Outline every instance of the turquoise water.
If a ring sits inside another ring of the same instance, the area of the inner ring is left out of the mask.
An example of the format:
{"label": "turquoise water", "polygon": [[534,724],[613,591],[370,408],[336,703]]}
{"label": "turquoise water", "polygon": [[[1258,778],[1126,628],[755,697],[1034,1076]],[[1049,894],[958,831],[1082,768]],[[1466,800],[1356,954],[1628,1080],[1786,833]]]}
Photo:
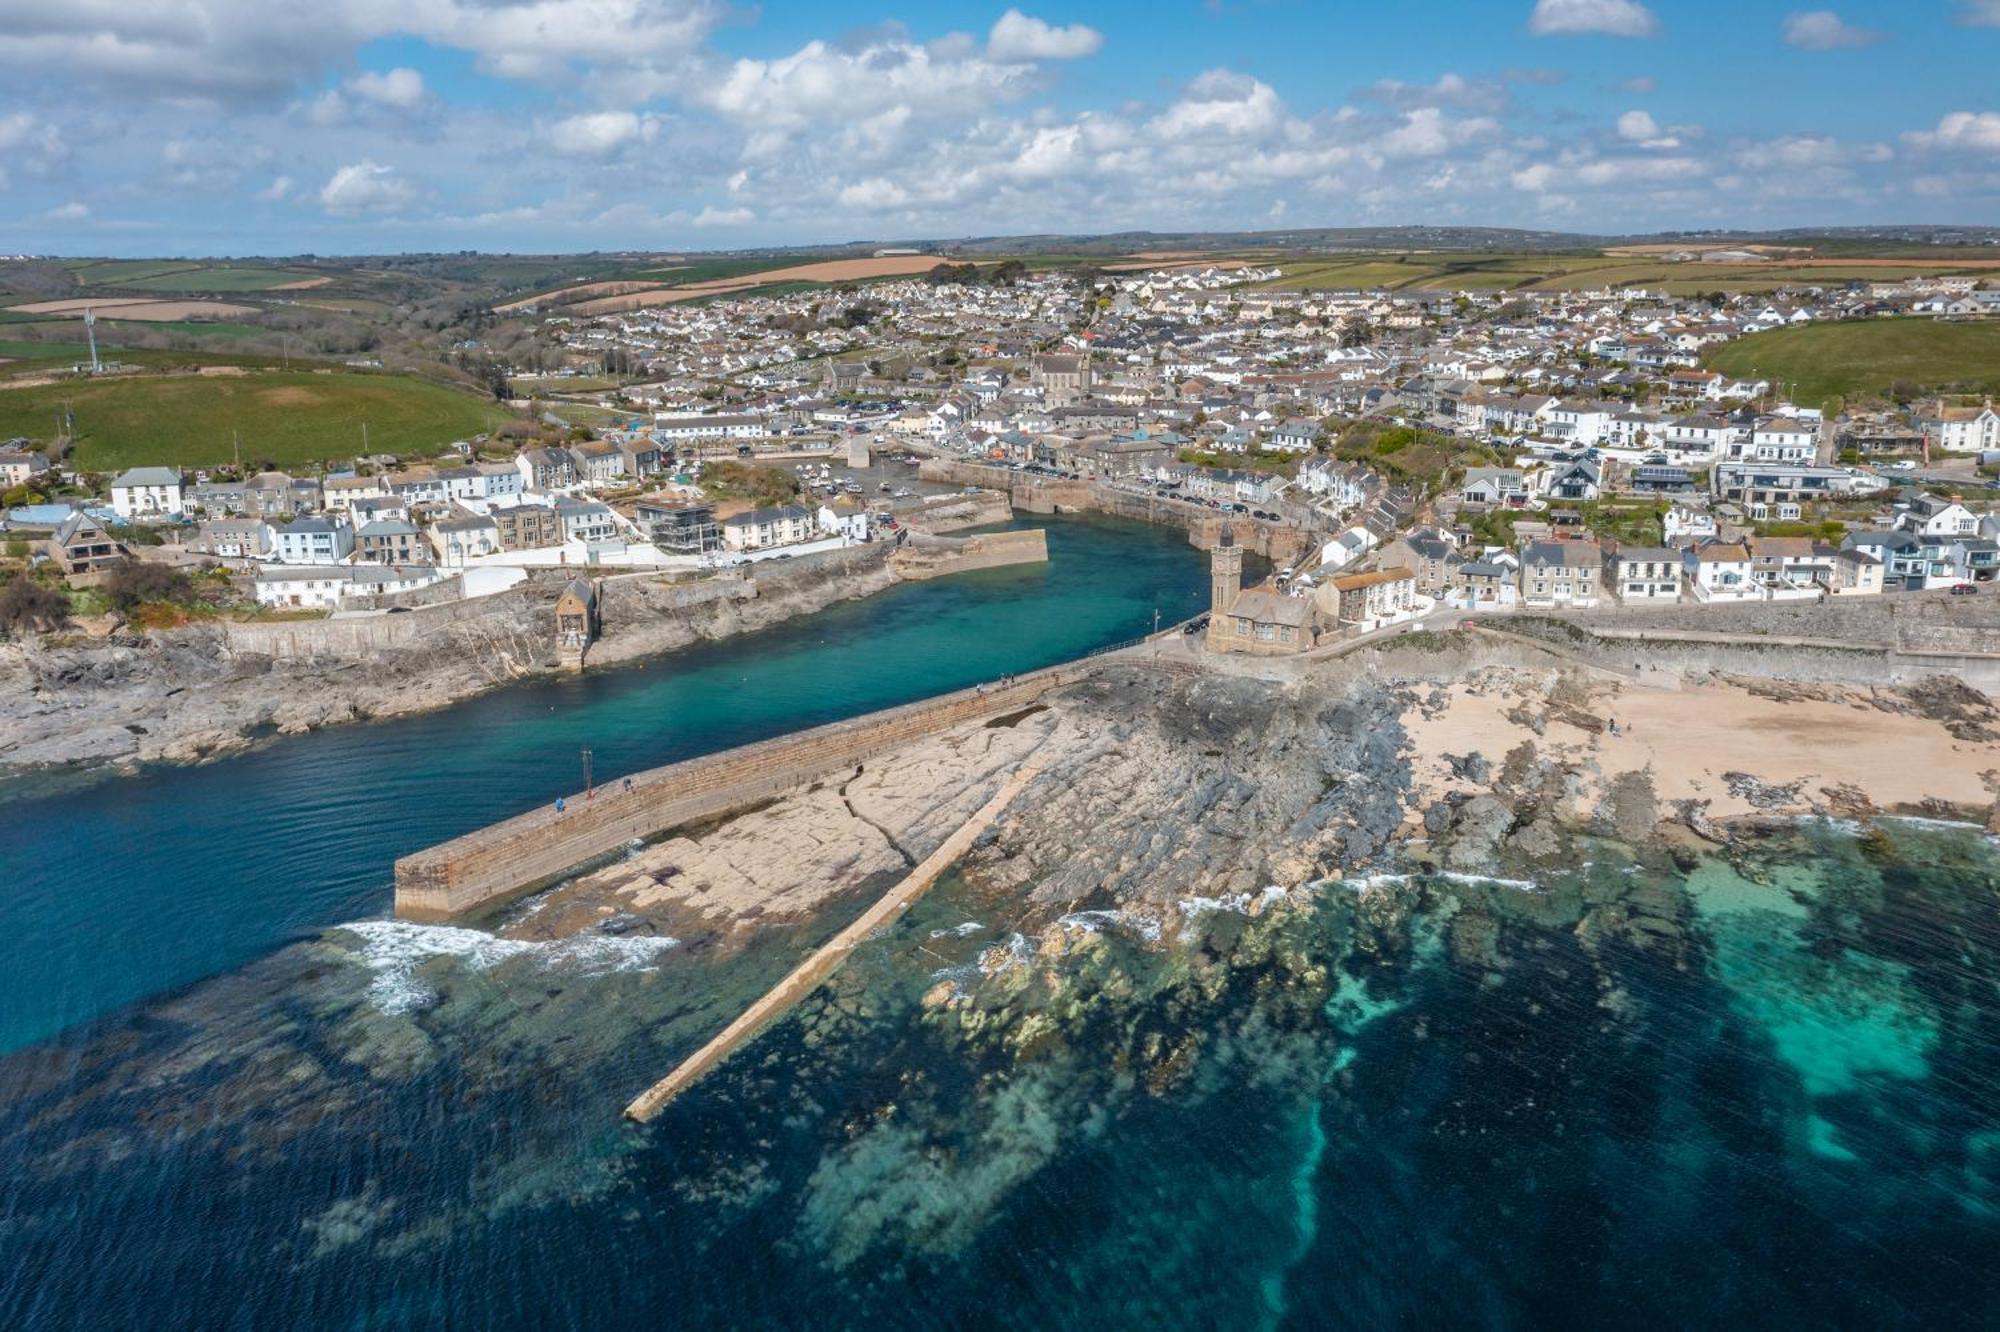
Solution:
{"label": "turquoise water", "polygon": [[282,739],[252,753],[191,769],[168,768],[0,806],[14,827],[32,834],[0,839],[0,1051],[39,1039],[124,1004],[238,965],[308,931],[389,910],[394,858],[582,787],[580,749],[590,747],[599,780],[1048,665],[1136,635],[1196,612],[1205,597],[1205,563],[1179,533],[1112,519],[1065,519],[1047,523],[1050,563],[901,586],[768,631],[696,647],[638,666],[505,688],[436,713]]}
{"label": "turquoise water", "polygon": [[[4,806],[33,815],[34,843],[6,851],[0,989],[17,1047],[0,1071],[0,1328],[31,1328],[1544,1328],[1993,1326],[2000,1279],[2000,851],[1976,830],[1887,823],[1880,838],[1813,823],[1691,862],[1602,841],[1540,884],[1415,875],[1297,889],[1247,913],[1172,901],[1044,923],[1020,900],[949,877],[791,1014],[641,1129],[619,1111],[860,905],[753,933],[740,949],[623,938],[536,945],[381,920],[392,855],[567,785],[582,742],[608,773],[1029,665],[1056,635],[1116,638],[1160,596],[1199,597],[1200,561],[1140,529],[1061,522],[1051,570],[928,585],[631,672],[506,691],[436,716],[299,738],[229,762]],[[1088,549],[1122,569],[1088,578],[1062,558]]]}
{"label": "turquoise water", "polygon": [[[0,1063],[0,1325],[12,1327],[626,1327],[1502,1328],[1991,1326],[2000,1235],[2000,931],[1992,905],[2000,858],[1977,833],[1898,830],[1889,849],[1813,829],[1692,868],[1600,846],[1586,865],[1535,887],[1421,878],[1297,891],[1261,915],[1099,912],[1056,934],[1020,939],[1010,908],[948,880],[795,1012],[642,1129],[620,1122],[619,1105],[789,965],[810,931],[776,932],[726,960],[670,947],[610,956],[531,947],[502,956],[461,932],[382,924],[337,930]],[[1186,950],[1164,957],[1143,945],[1161,924],[1190,932]],[[924,1005],[944,977],[961,983],[961,1008]]]}

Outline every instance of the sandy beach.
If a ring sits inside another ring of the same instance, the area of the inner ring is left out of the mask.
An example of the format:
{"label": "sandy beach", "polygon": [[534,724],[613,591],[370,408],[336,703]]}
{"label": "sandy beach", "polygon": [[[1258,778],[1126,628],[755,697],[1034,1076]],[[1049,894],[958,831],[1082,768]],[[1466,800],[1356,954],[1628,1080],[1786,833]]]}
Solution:
{"label": "sandy beach", "polygon": [[[1913,713],[1885,710],[1865,688],[1825,688],[1772,698],[1733,684],[1705,684],[1672,691],[1597,680],[1584,690],[1570,681],[1547,695],[1541,678],[1523,673],[1507,683],[1492,679],[1452,686],[1442,709],[1413,710],[1406,716],[1419,786],[1438,796],[1469,786],[1454,776],[1446,755],[1482,754],[1495,765],[1523,741],[1533,741],[1542,756],[1592,766],[1605,781],[1630,772],[1648,772],[1660,801],[1707,800],[1710,817],[1724,818],[1825,806],[1830,788],[1856,788],[1879,808],[1914,807],[1937,801],[1984,808],[1995,800],[1994,774],[2000,773],[2000,742],[1956,737],[1944,722]],[[1748,773],[1767,787],[1798,787],[1798,799],[1786,806],[1758,805],[1724,780],[1729,773]],[[1592,730],[1591,720],[1616,721],[1618,732]]]}

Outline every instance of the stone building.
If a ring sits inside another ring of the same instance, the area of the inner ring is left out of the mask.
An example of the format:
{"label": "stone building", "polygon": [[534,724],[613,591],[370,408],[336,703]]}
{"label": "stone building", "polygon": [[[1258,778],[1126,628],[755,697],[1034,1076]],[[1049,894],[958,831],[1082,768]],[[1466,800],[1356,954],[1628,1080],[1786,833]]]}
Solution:
{"label": "stone building", "polygon": [[1310,648],[1314,639],[1312,602],[1302,598],[1287,596],[1266,588],[1242,589],[1243,549],[1236,544],[1232,527],[1224,526],[1211,553],[1211,608],[1206,640],[1209,650],[1256,655],[1288,655]]}
{"label": "stone building", "polygon": [[557,645],[559,660],[563,668],[580,670],[589,647],[596,637],[598,628],[598,606],[596,590],[590,581],[578,578],[566,584],[556,603],[555,612]]}
{"label": "stone building", "polygon": [[1056,353],[1036,357],[1031,371],[1031,383],[1042,391],[1045,402],[1052,404],[1071,402],[1086,395],[1092,385],[1092,372],[1088,356],[1080,354]]}

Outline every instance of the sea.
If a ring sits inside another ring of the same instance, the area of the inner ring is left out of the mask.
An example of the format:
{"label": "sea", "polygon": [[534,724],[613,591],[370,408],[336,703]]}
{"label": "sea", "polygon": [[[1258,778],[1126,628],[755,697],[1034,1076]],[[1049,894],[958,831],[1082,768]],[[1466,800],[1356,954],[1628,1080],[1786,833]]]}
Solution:
{"label": "sea", "polygon": [[2000,1302],[2000,850],[1980,828],[1912,821],[1799,821],[1702,853],[1590,841],[1572,866],[1537,879],[1407,871],[1081,912],[1051,923],[951,875],[825,986],[644,1127],[621,1109],[861,906],[767,929],[726,951],[655,934],[534,943],[386,919],[393,856],[568,788],[583,744],[608,775],[1085,651],[1198,605],[1205,579],[1193,551],[1143,527],[1067,518],[1050,523],[1051,566],[914,585],[780,629],[577,680],[520,686],[435,714],[293,738],[206,767],[11,792],[0,879],[0,1325],[9,1328],[797,1328],[1960,1327],[1993,1325]]}

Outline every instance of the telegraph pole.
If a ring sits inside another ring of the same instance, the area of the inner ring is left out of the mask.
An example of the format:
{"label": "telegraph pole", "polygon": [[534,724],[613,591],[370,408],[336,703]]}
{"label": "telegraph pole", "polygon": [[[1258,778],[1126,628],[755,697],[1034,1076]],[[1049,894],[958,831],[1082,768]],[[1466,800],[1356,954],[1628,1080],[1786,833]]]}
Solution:
{"label": "telegraph pole", "polygon": [[591,798],[593,793],[592,772],[592,750],[585,746],[580,752],[587,799]]}

